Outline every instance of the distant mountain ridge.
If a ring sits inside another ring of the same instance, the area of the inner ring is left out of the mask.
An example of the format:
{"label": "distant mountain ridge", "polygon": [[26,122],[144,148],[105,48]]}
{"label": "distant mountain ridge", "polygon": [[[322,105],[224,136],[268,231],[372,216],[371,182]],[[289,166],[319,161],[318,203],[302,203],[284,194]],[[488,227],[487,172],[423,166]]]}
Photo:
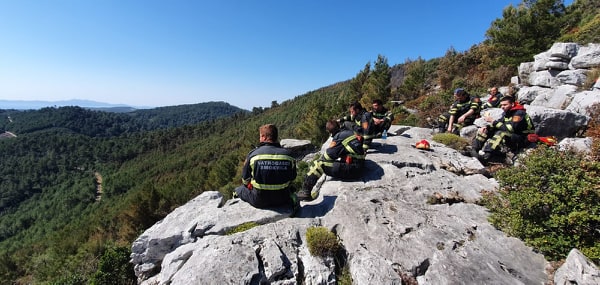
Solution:
{"label": "distant mountain ridge", "polygon": [[[93,107],[89,104],[82,104],[88,106],[75,106],[77,105],[43,107],[39,109],[28,109],[24,110],[12,109],[4,109],[0,105],[0,131],[10,131],[17,135],[43,131],[61,129],[92,137],[109,137],[118,136],[123,134],[194,125],[203,122],[250,112],[221,101],[222,102],[208,102],[195,104],[161,107],[150,109],[137,109],[125,106],[101,107],[97,105]],[[73,100],[68,102],[76,103],[84,101]]]}
{"label": "distant mountain ridge", "polygon": [[69,100],[53,101],[31,100],[0,100],[0,109],[8,109],[25,110],[38,109],[46,107],[56,107],[73,106],[77,106],[85,108],[97,109],[112,108],[130,108],[131,110],[138,109],[147,109],[153,107],[145,107],[139,106],[135,107],[124,104],[115,104],[100,102],[90,100],[74,99]]}

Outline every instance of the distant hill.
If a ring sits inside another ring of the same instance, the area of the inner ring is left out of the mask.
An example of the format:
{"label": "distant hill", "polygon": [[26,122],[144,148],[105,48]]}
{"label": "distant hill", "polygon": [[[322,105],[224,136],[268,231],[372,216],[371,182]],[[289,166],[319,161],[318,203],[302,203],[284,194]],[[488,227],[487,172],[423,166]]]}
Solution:
{"label": "distant hill", "polygon": [[18,136],[24,134],[53,129],[58,129],[91,137],[109,137],[118,136],[123,134],[192,125],[202,122],[230,116],[239,113],[247,113],[248,111],[230,105],[224,102],[208,102],[196,104],[163,107],[152,109],[127,109],[131,107],[117,107],[89,109],[78,106],[46,107],[36,110],[17,110],[13,109],[5,110],[0,109],[0,130],[10,131]]}
{"label": "distant hill", "polygon": [[56,107],[73,106],[77,106],[85,108],[97,109],[118,108],[127,108],[134,109],[142,107],[134,107],[128,106],[124,104],[112,104],[88,100],[72,99],[71,100],[55,101],[42,101],[38,100],[34,101],[20,100],[0,100],[0,109],[30,110],[40,109],[46,107]]}
{"label": "distant hill", "polygon": [[229,116],[238,113],[248,113],[250,112],[233,106],[225,102],[222,101],[218,102],[210,102],[194,104],[161,107],[150,109],[141,109],[133,111],[127,114],[147,127],[151,129],[158,129],[186,125],[192,125],[201,122]]}

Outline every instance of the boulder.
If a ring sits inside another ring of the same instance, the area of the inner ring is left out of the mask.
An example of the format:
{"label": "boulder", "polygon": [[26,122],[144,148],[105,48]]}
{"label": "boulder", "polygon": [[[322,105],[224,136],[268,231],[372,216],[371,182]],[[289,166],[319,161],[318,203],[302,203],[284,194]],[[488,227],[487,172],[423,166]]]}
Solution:
{"label": "boulder", "polygon": [[579,69],[575,70],[567,70],[560,72],[557,76],[557,80],[562,84],[567,84],[574,85],[579,87],[583,87],[587,79],[587,75],[588,71],[583,69]]}
{"label": "boulder", "polygon": [[552,89],[550,89],[545,92],[540,92],[531,103],[532,106],[542,106],[548,108],[561,109],[565,109],[570,103],[574,95],[577,91],[577,87],[572,85],[562,85]]}
{"label": "boulder", "polygon": [[311,144],[310,140],[287,139],[282,139],[280,142],[281,146],[291,151],[294,157],[298,159],[303,159],[307,155],[315,152],[315,146]]}
{"label": "boulder", "polygon": [[600,110],[600,90],[596,89],[592,91],[585,91],[578,93],[574,95],[572,100],[565,110],[574,112],[591,117],[594,111],[594,106],[596,106],[596,111]]}
{"label": "boulder", "polygon": [[572,58],[577,55],[579,49],[579,45],[576,43],[562,43],[558,42],[560,43],[554,43],[548,52],[552,58],[558,58],[563,60],[567,62]]}
{"label": "boulder", "polygon": [[568,255],[565,263],[554,273],[554,285],[569,285],[573,284],[584,285],[595,285],[600,284],[600,271],[596,265],[594,264],[577,249],[572,249]]}
{"label": "boulder", "polygon": [[580,47],[576,56],[572,57],[570,61],[570,69],[588,69],[600,66],[600,43],[591,43]]}
{"label": "boulder", "polygon": [[568,62],[560,61],[555,61],[549,60],[551,61],[546,62],[545,67],[550,70],[559,70],[561,71],[566,70],[569,68],[569,64]]}
{"label": "boulder", "polygon": [[561,72],[557,70],[544,70],[542,71],[537,71],[530,74],[528,80],[529,84],[544,87],[550,87],[548,88],[559,86],[560,84],[559,80],[555,77]]}
{"label": "boulder", "polygon": [[562,150],[572,150],[582,154],[587,155],[591,154],[591,149],[593,141],[592,138],[587,137],[585,138],[566,138],[560,141],[558,145],[559,149]]}
{"label": "boulder", "polygon": [[534,55],[533,69],[534,72],[547,70],[546,64],[550,61],[550,55],[549,51],[546,51],[541,53]]}
{"label": "boulder", "polygon": [[550,97],[553,92],[552,88],[549,88],[537,86],[525,86],[520,89],[517,93],[517,98],[519,102],[523,105],[530,104],[539,96]]}
{"label": "boulder", "polygon": [[558,138],[573,137],[585,129],[591,117],[567,110],[561,110],[539,106],[525,106],[527,112],[532,119],[536,128],[536,133],[541,136],[554,136]]}
{"label": "boulder", "polygon": [[[524,62],[519,65],[518,70],[518,76],[520,83],[525,85],[529,85],[528,79],[530,74],[535,71],[534,62]],[[511,78],[511,82],[513,81]]]}

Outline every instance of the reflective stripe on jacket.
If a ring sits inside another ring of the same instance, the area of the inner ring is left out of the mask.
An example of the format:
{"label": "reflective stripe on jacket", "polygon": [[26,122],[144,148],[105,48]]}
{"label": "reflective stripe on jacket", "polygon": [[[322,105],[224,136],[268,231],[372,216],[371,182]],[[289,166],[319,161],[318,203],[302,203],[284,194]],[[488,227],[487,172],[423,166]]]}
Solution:
{"label": "reflective stripe on jacket", "polygon": [[249,153],[243,168],[242,177],[244,185],[250,183],[253,189],[264,190],[281,190],[287,188],[296,177],[296,163],[290,152],[282,147],[277,143],[261,143],[261,145]]}
{"label": "reflective stripe on jacket", "polygon": [[362,142],[358,140],[357,136],[355,135],[353,131],[345,129],[341,129],[340,131],[333,135],[332,141],[329,148],[325,151],[324,156],[324,160],[334,160],[348,156],[360,160],[365,160],[365,154],[364,150],[362,146]]}

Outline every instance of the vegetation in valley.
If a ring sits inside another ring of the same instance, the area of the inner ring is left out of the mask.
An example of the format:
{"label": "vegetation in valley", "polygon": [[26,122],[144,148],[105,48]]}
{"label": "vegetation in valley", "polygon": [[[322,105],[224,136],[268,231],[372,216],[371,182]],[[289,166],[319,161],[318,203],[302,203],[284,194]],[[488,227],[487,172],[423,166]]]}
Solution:
{"label": "vegetation in valley", "polygon": [[[502,18],[495,20],[486,34],[486,40],[466,51],[457,51],[451,48],[442,57],[433,59],[409,59],[402,63],[390,66],[385,56],[379,54],[373,63],[366,63],[354,78],[315,90],[280,103],[273,101],[270,107],[255,107],[250,113],[218,103],[203,112],[192,105],[168,107],[124,113],[112,113],[88,110],[76,107],[48,108],[28,111],[0,110],[0,130],[13,132],[17,137],[0,139],[0,284],[130,284],[133,280],[127,258],[132,241],[145,230],[176,208],[204,191],[218,190],[227,198],[239,183],[243,159],[257,141],[258,126],[272,122],[280,128],[280,138],[303,138],[319,146],[327,137],[323,127],[327,119],[340,117],[347,112],[348,103],[355,100],[369,107],[372,99],[381,98],[395,114],[397,123],[426,127],[426,117],[436,118],[451,102],[453,88],[463,87],[473,94],[483,94],[489,86],[506,85],[516,73],[518,64],[549,48],[555,41],[568,40],[582,43],[599,42],[597,31],[600,27],[598,3],[593,0],[577,0],[568,7],[555,0],[526,0],[516,7],[506,7]],[[547,214],[543,203],[533,205],[535,224],[515,228],[514,224],[530,222],[529,218],[514,215],[522,205],[508,202],[509,208],[491,206],[491,210],[507,214],[511,221],[493,220],[500,228],[522,238],[552,259],[562,259],[564,249],[580,245],[591,258],[598,258],[597,236],[586,236],[582,232],[586,227],[598,233],[597,193],[598,165],[583,158],[565,157],[566,161],[580,167],[571,173],[546,171],[566,171],[544,163],[534,155],[521,171],[535,174],[538,167],[546,173],[545,181],[532,181],[529,185],[515,178],[519,173],[498,174],[499,183],[514,190],[540,187],[571,204],[564,206],[548,200],[551,212]],[[588,208],[577,206],[564,218],[556,216],[554,211],[595,201],[597,206]],[[560,231],[545,242],[535,234]],[[595,141],[594,156],[597,163],[598,145]],[[588,134],[598,134],[597,129],[589,128]],[[558,222],[566,222],[569,228],[561,228]],[[393,105],[390,101],[402,101],[404,105]]]}

